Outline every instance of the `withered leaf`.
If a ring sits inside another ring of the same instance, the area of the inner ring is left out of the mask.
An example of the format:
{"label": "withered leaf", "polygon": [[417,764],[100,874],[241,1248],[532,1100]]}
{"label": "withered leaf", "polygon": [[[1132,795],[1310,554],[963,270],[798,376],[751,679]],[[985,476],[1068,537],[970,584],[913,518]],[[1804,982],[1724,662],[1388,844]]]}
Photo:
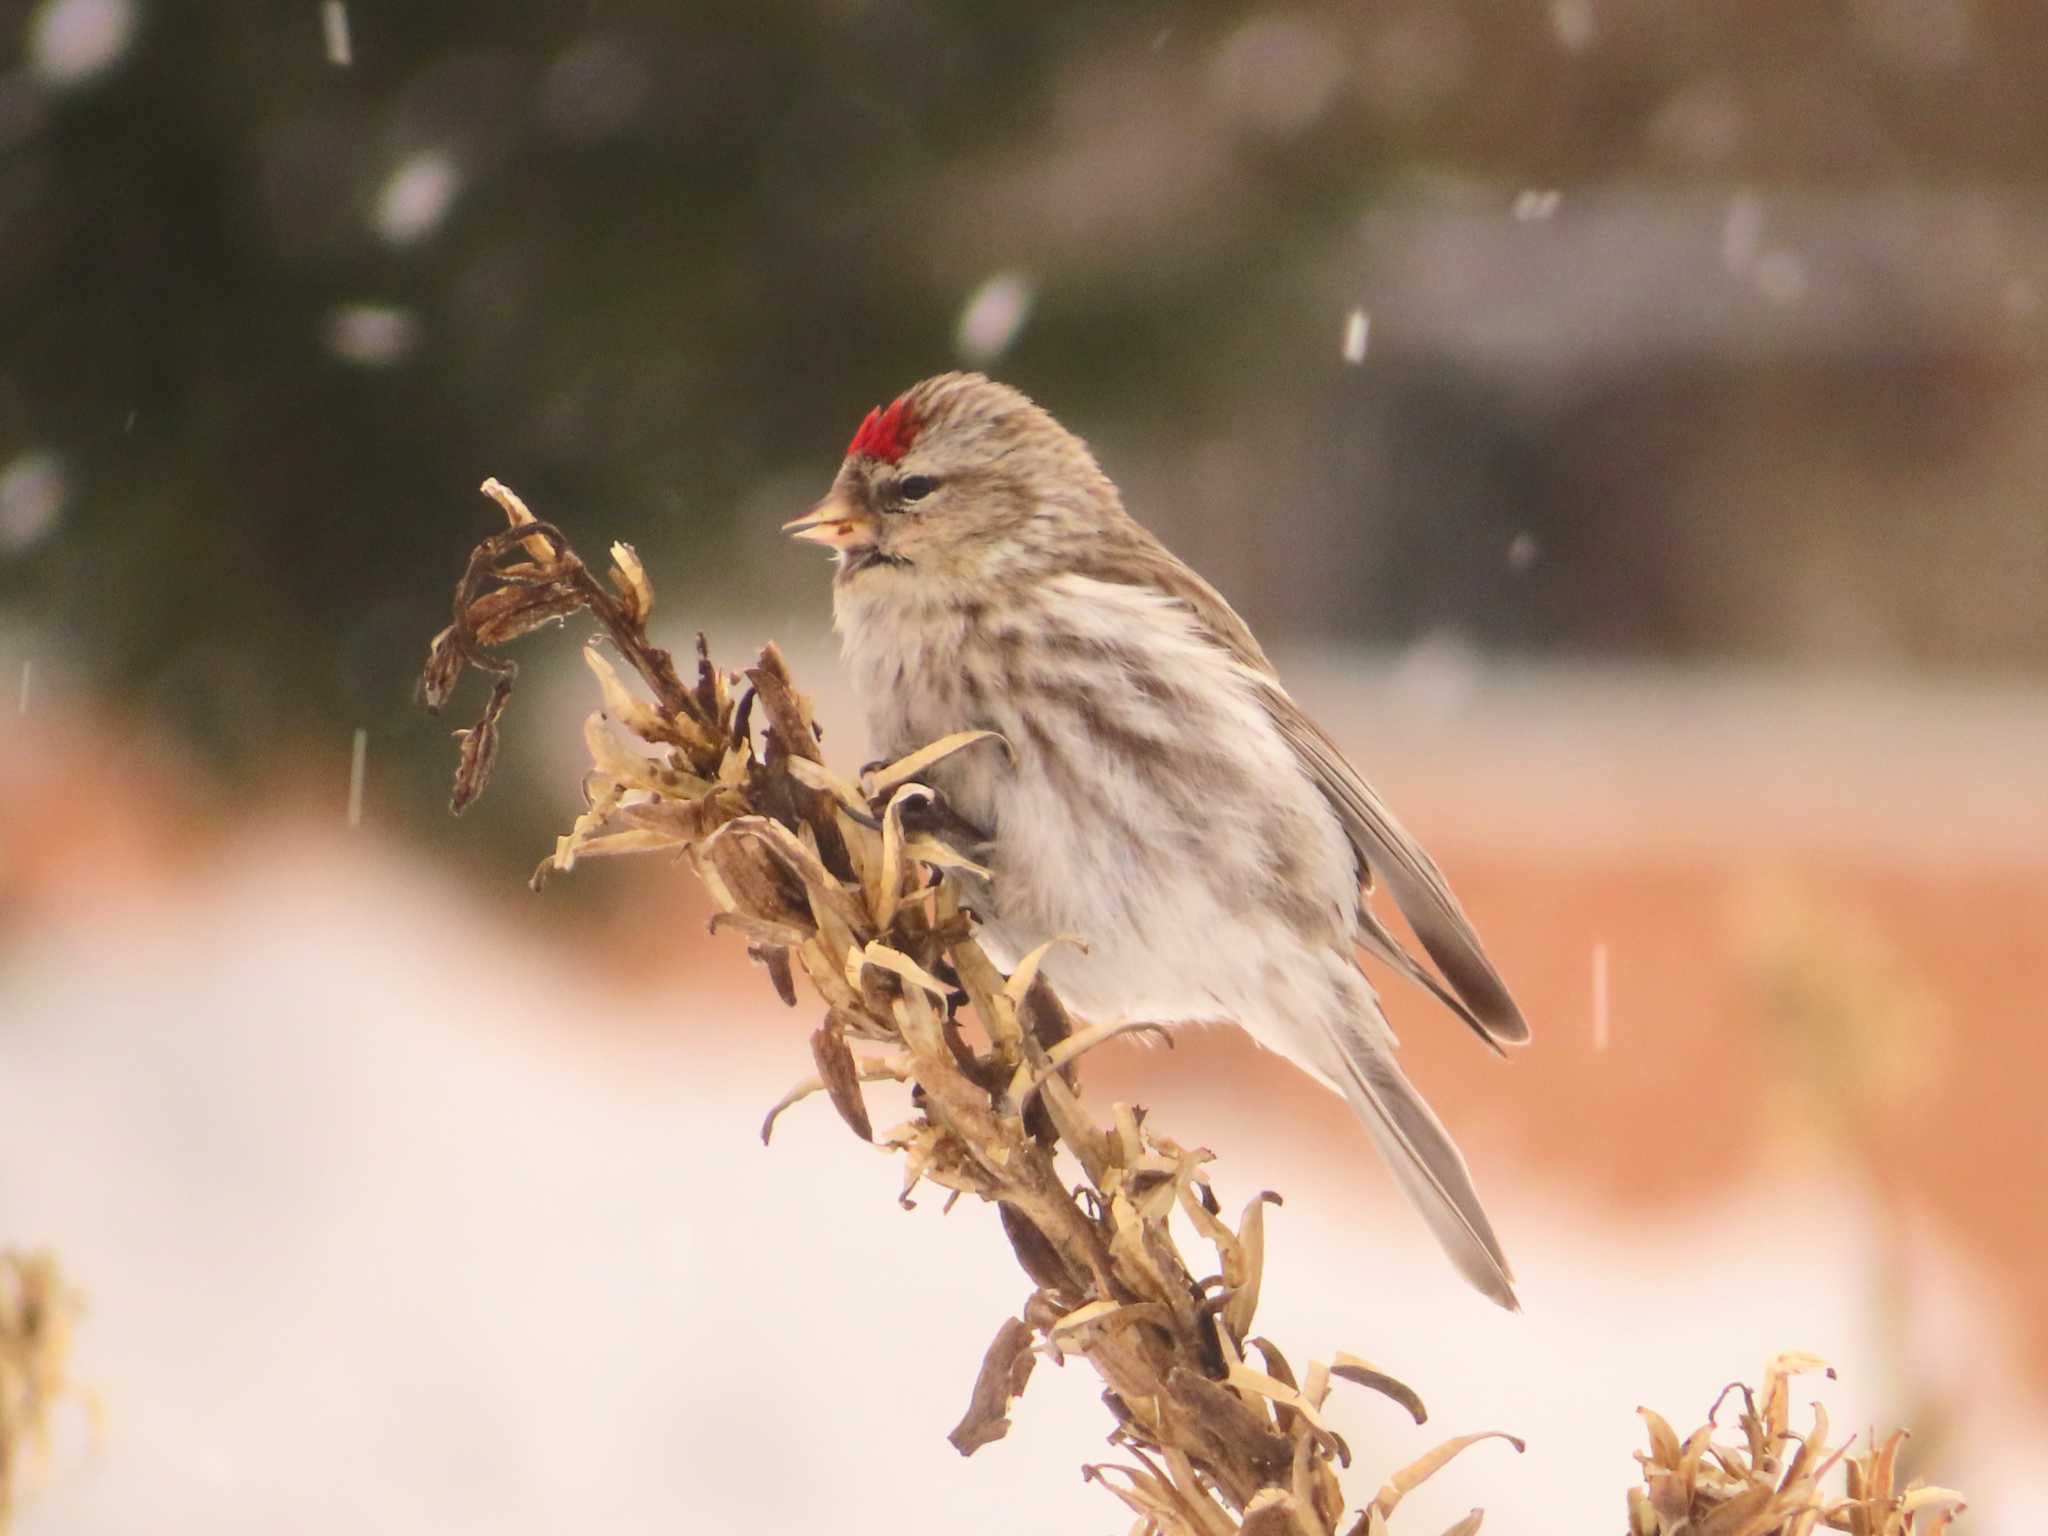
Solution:
{"label": "withered leaf", "polygon": [[875,969],[889,973],[920,988],[943,1002],[950,994],[950,987],[921,967],[910,956],[879,941],[871,941],[861,951],[849,951],[847,969],[848,984],[859,985],[866,970]]}
{"label": "withered leaf", "polygon": [[1256,1495],[1246,1509],[1245,1517],[1239,1529],[1241,1536],[1322,1536],[1322,1525],[1292,1492],[1270,1487]]}
{"label": "withered leaf", "polygon": [[800,884],[789,878],[786,864],[763,841],[740,834],[749,822],[740,820],[729,823],[695,849],[701,868],[706,866],[717,875],[713,896],[739,912],[780,925],[807,931],[812,915]]}
{"label": "withered leaf", "polygon": [[1518,1437],[1501,1432],[1484,1432],[1460,1436],[1445,1442],[1393,1474],[1373,1501],[1373,1508],[1389,1518],[1403,1497],[1440,1470],[1446,1464],[1470,1446],[1492,1439],[1501,1439],[1512,1445],[1518,1454],[1526,1451],[1525,1443]]}
{"label": "withered leaf", "polygon": [[[1277,1346],[1263,1337],[1255,1337],[1247,1342],[1259,1351],[1266,1366],[1266,1374],[1298,1394],[1299,1384],[1289,1364]],[[1276,1420],[1282,1432],[1291,1433],[1296,1413],[1283,1399],[1272,1399],[1272,1409]]]}
{"label": "withered leaf", "polygon": [[1863,1497],[1885,1502],[1892,1498],[1896,1463],[1899,1451],[1907,1437],[1903,1430],[1897,1430],[1877,1448],[1876,1454],[1867,1461],[1864,1476]]}
{"label": "withered leaf", "polygon": [[619,806],[616,815],[630,826],[660,834],[679,846],[699,841],[742,812],[722,789],[691,799],[663,798]]}
{"label": "withered leaf", "polygon": [[1167,1375],[1167,1391],[1212,1438],[1242,1455],[1269,1476],[1276,1476],[1291,1465],[1293,1446],[1287,1437],[1278,1433],[1264,1414],[1248,1405],[1236,1393],[1183,1366],[1175,1366]]}
{"label": "withered leaf", "polygon": [[[1692,1523],[1697,1536],[1733,1536],[1750,1531],[1760,1516],[1772,1506],[1777,1498],[1777,1491],[1769,1482],[1751,1485],[1734,1493],[1718,1504],[1703,1518]],[[1774,1516],[1761,1522],[1764,1529],[1779,1525],[1781,1521]]]}
{"label": "withered leaf", "polygon": [[1299,1383],[1284,1355],[1274,1343],[1262,1336],[1257,1336],[1247,1342],[1258,1350],[1266,1364],[1266,1373],[1290,1388],[1299,1391]]}
{"label": "withered leaf", "polygon": [[809,789],[831,796],[842,810],[860,817],[868,817],[867,805],[854,786],[820,762],[794,757],[789,764],[790,776]]}
{"label": "withered leaf", "polygon": [[[488,477],[480,487],[481,493],[496,502],[507,518],[509,527],[516,528],[538,521],[517,494],[495,477]],[[544,536],[537,535],[520,541],[533,560],[545,562],[555,557],[553,547]]]}
{"label": "withered leaf", "polygon": [[461,814],[486,788],[496,761],[499,739],[499,720],[511,696],[512,682],[509,676],[498,679],[482,715],[474,727],[456,733],[459,744],[457,770],[450,804],[452,813]]}
{"label": "withered leaf", "polygon": [[840,883],[814,851],[783,824],[756,815],[730,822],[722,835],[740,836],[765,848],[801,886],[808,897],[813,917],[830,944],[840,949],[865,938],[867,915],[863,905]]}
{"label": "withered leaf", "polygon": [[1006,1318],[985,1356],[973,1387],[970,1404],[958,1425],[947,1436],[959,1453],[966,1457],[982,1446],[1004,1437],[1009,1429],[1008,1407],[1024,1390],[1035,1364],[1032,1329],[1015,1317]]}
{"label": "withered leaf", "polygon": [[1078,1293],[1074,1278],[1053,1243],[1031,1219],[1009,1202],[1003,1201],[997,1203],[1001,1223],[1020,1265],[1036,1285],[1057,1296],[1069,1298]]}
{"label": "withered leaf", "polygon": [[1417,1426],[1427,1422],[1427,1411],[1419,1396],[1407,1386],[1366,1361],[1340,1352],[1330,1368],[1330,1374],[1377,1391],[1393,1400],[1409,1412]]}
{"label": "withered leaf", "polygon": [[1028,990],[1017,1010],[1020,1025],[1031,1033],[1042,1048],[1049,1050],[1073,1034],[1072,1019],[1054,991],[1041,977]]}
{"label": "withered leaf", "polygon": [[[695,703],[708,721],[716,722],[724,718],[727,693],[725,673],[711,661],[707,637],[701,629],[696,636],[697,675],[692,694]],[[744,739],[748,727],[741,721],[736,723],[735,739]]]}
{"label": "withered leaf", "polygon": [[714,934],[726,929],[735,929],[749,937],[749,954],[754,957],[757,949],[783,952],[808,940],[809,932],[799,927],[755,917],[737,910],[726,910],[713,913],[707,922],[707,930]]}
{"label": "withered leaf", "polygon": [[[1100,1483],[1121,1501],[1144,1518],[1137,1530],[1147,1536],[1166,1531],[1181,1536],[1173,1524],[1161,1524],[1162,1520],[1175,1521],[1184,1528],[1186,1522],[1180,1519],[1180,1501],[1165,1480],[1152,1471],[1112,1464],[1084,1464],[1082,1468],[1083,1481]],[[1112,1472],[1128,1479],[1128,1486],[1121,1486],[1109,1479]]]}
{"label": "withered leaf", "polygon": [[872,1126],[860,1091],[857,1069],[842,1030],[828,1013],[826,1021],[813,1034],[810,1042],[814,1060],[832,1103],[848,1126],[864,1141],[873,1141]]}
{"label": "withered leaf", "polygon": [[443,708],[458,684],[466,664],[462,649],[456,638],[455,626],[451,625],[439,631],[430,644],[429,655],[420,679],[418,689],[420,700],[429,712],[437,713]]}
{"label": "withered leaf", "polygon": [[636,625],[642,625],[651,612],[653,599],[651,587],[637,553],[631,545],[615,541],[611,547],[613,566],[611,580],[620,600],[621,609],[628,621]]}
{"label": "withered leaf", "polygon": [[1014,763],[1015,753],[1008,740],[993,731],[971,730],[950,735],[917,750],[894,762],[877,768],[863,775],[863,783],[870,795],[877,798],[889,795],[899,786],[920,778],[932,767],[965,748],[984,742],[998,743]]}
{"label": "withered leaf", "polygon": [[1234,1339],[1243,1339],[1249,1331],[1258,1304],[1264,1264],[1264,1232],[1263,1209],[1268,1202],[1280,1204],[1279,1196],[1271,1191],[1264,1191],[1247,1205],[1238,1229],[1236,1263],[1226,1263],[1226,1271],[1242,1267],[1242,1274],[1232,1277],[1235,1283],[1224,1310],[1224,1321]]}
{"label": "withered leaf", "polygon": [[748,948],[749,956],[766,969],[777,995],[786,1007],[794,1007],[797,1002],[788,947],[753,942]]}
{"label": "withered leaf", "polygon": [[1692,1505],[1692,1491],[1683,1478],[1676,1473],[1660,1472],[1646,1477],[1644,1485],[1652,1506],[1661,1522],[1668,1525],[1675,1525],[1688,1518]]}
{"label": "withered leaf", "polygon": [[1639,1406],[1637,1412],[1645,1421],[1650,1436],[1652,1465],[1668,1470],[1675,1468],[1681,1457],[1680,1442],[1670,1424],[1657,1412],[1645,1406]]}
{"label": "withered leaf", "polygon": [[1089,946],[1080,936],[1072,934],[1059,934],[1031,950],[1019,960],[1003,990],[1013,1006],[1022,1007],[1035,982],[1043,960],[1056,945],[1068,944],[1086,953]]}
{"label": "withered leaf", "polygon": [[566,583],[549,583],[535,586],[503,586],[483,593],[470,604],[465,617],[479,643],[493,647],[506,644],[550,623],[567,618],[587,606],[585,597]]}
{"label": "withered leaf", "polygon": [[766,713],[769,736],[768,751],[771,768],[778,751],[817,762],[822,760],[812,719],[806,705],[794,688],[778,649],[771,644],[763,649],[759,664],[744,673],[755,689],[758,707]]}

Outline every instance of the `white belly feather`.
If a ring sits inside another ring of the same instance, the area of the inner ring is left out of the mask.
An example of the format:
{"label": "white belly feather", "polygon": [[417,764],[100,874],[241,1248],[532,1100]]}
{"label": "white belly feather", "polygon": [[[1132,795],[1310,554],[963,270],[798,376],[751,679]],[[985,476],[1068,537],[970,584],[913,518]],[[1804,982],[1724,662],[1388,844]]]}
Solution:
{"label": "white belly feather", "polygon": [[936,769],[933,783],[959,813],[991,833],[996,905],[983,934],[993,957],[1006,966],[1054,934],[1076,934],[1090,949],[1056,948],[1044,968],[1072,1009],[1092,1021],[1233,1021],[1304,1065],[1328,1073],[1320,1022],[1339,993],[1352,1017],[1377,1015],[1368,985],[1349,957],[1357,890],[1354,854],[1336,818],[1273,725],[1258,695],[1271,685],[1204,636],[1182,606],[1159,594],[1067,574],[1039,587],[1026,611],[922,603],[890,572],[867,572],[840,595],[839,624],[879,755],[893,756],[959,729],[997,730],[1019,754],[1014,768],[998,749],[969,751]]}

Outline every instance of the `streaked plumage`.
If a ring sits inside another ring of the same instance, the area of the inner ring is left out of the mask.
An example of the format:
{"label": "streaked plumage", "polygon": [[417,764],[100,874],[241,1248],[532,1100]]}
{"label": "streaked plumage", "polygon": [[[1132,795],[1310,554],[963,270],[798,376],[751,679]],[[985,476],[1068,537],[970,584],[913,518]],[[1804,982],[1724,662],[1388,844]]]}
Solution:
{"label": "streaked plumage", "polygon": [[[1393,1061],[1393,1038],[1354,951],[1362,947],[1431,991],[1492,1045],[1527,1041],[1528,1028],[1437,868],[1287,692],[1251,633],[1218,593],[1130,517],[1084,445],[1018,392],[974,374],[927,379],[861,425],[828,499],[792,529],[839,552],[834,615],[879,755],[892,757],[959,729],[997,730],[1017,754],[961,753],[933,774],[953,810],[987,832],[994,880],[984,938],[1005,964],[1056,933],[1083,935],[1090,949],[1056,948],[1044,968],[1071,1009],[1092,1021],[1233,1022],[1342,1091],[1461,1271],[1493,1299],[1513,1307],[1510,1272],[1454,1143]],[[1435,974],[1404,952],[1369,908],[1360,885],[1379,878],[1438,967]]]}

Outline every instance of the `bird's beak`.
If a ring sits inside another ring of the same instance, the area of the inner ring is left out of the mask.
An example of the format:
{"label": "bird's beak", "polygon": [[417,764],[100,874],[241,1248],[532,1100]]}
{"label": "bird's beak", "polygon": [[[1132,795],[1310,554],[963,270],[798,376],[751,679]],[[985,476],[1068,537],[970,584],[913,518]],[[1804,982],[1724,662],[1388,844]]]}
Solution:
{"label": "bird's beak", "polygon": [[796,539],[815,543],[838,552],[875,544],[876,524],[872,516],[856,506],[840,492],[835,491],[808,513],[783,525],[783,530]]}

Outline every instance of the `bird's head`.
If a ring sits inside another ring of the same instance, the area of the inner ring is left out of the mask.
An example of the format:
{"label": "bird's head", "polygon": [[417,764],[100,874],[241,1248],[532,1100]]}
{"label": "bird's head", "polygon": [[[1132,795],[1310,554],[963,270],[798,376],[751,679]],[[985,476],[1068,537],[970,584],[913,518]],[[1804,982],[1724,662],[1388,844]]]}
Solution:
{"label": "bird's head", "polygon": [[808,514],[784,526],[792,535],[836,551],[838,591],[878,595],[895,586],[936,598],[953,589],[969,594],[1058,562],[1062,548],[1119,513],[1115,491],[1083,444],[1019,391],[976,374],[952,373],[925,380],[864,418],[828,495]]}

